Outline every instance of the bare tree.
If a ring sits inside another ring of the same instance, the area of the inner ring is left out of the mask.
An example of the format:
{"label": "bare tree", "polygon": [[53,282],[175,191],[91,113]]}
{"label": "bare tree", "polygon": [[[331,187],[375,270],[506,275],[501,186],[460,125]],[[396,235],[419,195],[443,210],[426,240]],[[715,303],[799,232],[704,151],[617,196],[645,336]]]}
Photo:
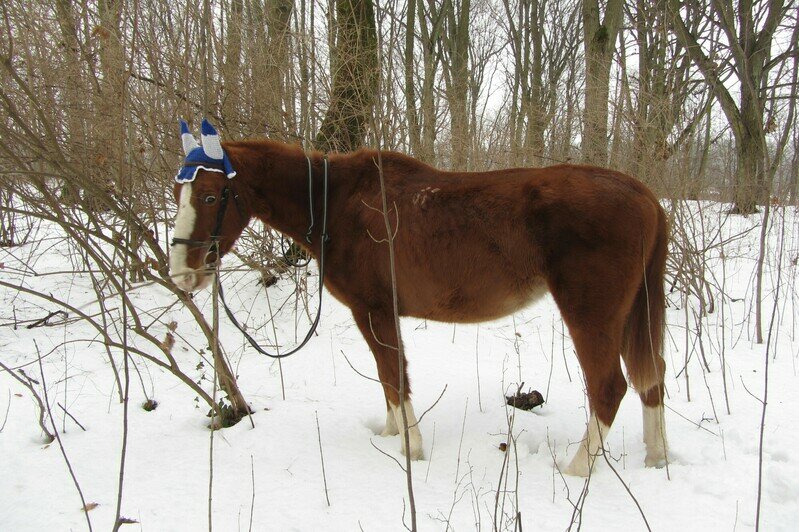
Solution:
{"label": "bare tree", "polygon": [[799,128],[798,130],[795,123],[794,125],[793,139],[792,146],[792,150],[793,154],[791,160],[788,188],[787,196],[790,202],[796,204],[799,200]]}
{"label": "bare tree", "polygon": [[[670,15],[675,34],[705,78],[727,119],[735,139],[737,166],[733,211],[745,214],[755,212],[758,204],[766,201],[770,184],[780,158],[772,156],[770,161],[767,139],[768,123],[764,120],[767,107],[775,104],[768,85],[778,82],[773,75],[782,64],[798,52],[799,26],[791,15],[795,8],[794,2],[757,0],[753,1],[712,0],[705,2],[696,1],[683,4],[675,0],[669,0]],[[722,29],[724,39],[709,40],[707,35],[698,34],[685,21],[706,17]],[[732,75],[740,95],[737,103],[726,79]],[[785,45],[781,51],[775,47],[775,40],[781,30]],[[783,145],[775,148],[775,154],[781,154]]]}
{"label": "bare tree", "polygon": [[[128,294],[131,289],[126,271],[137,272],[137,279],[157,283],[181,298],[212,346],[216,342],[199,309],[173,285],[166,272],[167,256],[157,235],[157,227],[162,223],[166,184],[152,178],[161,159],[139,145],[130,132],[137,123],[148,127],[153,118],[141,111],[148,91],[128,83],[140,56],[132,50],[137,33],[122,28],[137,28],[137,13],[126,10],[126,3],[105,3],[91,16],[87,3],[54,5],[45,2],[25,7],[15,4],[4,10],[7,32],[0,56],[0,173],[14,172],[21,178],[3,182],[21,202],[11,211],[58,225],[80,266],[75,269],[100,273],[103,280],[97,287],[101,310],[106,299],[118,297],[128,319],[99,322],[62,300],[18,285],[17,289],[31,297],[44,299],[82,317],[97,330],[110,350],[125,349],[173,373],[205,400],[210,397],[182,371],[180,363],[172,356],[171,343],[155,336]],[[94,31],[96,40],[88,57],[97,52],[100,68],[95,70],[95,61],[87,59],[79,63],[84,77],[98,81],[83,107],[69,108],[74,102],[67,87],[74,79],[60,77],[74,55],[53,54],[45,44],[53,37],[74,36],[67,41],[84,48],[80,35],[88,35]],[[228,365],[224,364],[222,381],[231,402],[233,418],[250,412]],[[87,124],[86,134],[71,135],[64,131],[72,122],[62,118],[72,112],[79,113],[73,124]],[[81,195],[84,205],[63,201],[61,191],[65,187]],[[157,352],[126,345],[127,330]],[[174,175],[174,161],[167,162],[160,175]],[[146,88],[159,87],[156,79],[139,80]],[[160,157],[164,142],[156,142]],[[34,24],[38,31],[24,30]],[[120,236],[129,232],[130,239]]]}
{"label": "bare tree", "polygon": [[265,85],[260,93],[264,97],[265,112],[264,117],[257,117],[265,122],[266,131],[278,138],[289,138],[291,133],[296,134],[296,121],[293,117],[294,102],[289,98],[288,75],[291,64],[289,56],[291,48],[290,38],[291,34],[290,22],[294,7],[294,0],[270,0],[265,3],[266,13],[266,25],[268,29],[268,41],[265,49],[260,50],[260,60],[265,61],[264,78]]}
{"label": "bare tree", "polygon": [[241,104],[241,77],[243,22],[243,5],[242,0],[230,0],[230,4],[226,6],[226,41],[224,62],[221,69],[224,82],[224,93],[221,105],[221,115],[228,130],[241,134],[241,129],[236,125],[241,123],[239,119]]}
{"label": "bare tree", "polygon": [[433,0],[428,0],[427,4],[421,0],[417,3],[423,66],[419,94],[420,103],[419,126],[420,143],[418,155],[422,160],[433,163],[435,159],[435,141],[438,128],[438,111],[436,91],[436,79],[443,57],[443,53],[440,43],[444,29],[444,20],[443,12],[438,8]]}
{"label": "bare tree", "polygon": [[514,164],[539,165],[546,162],[551,156],[546,148],[545,137],[555,115],[563,77],[569,65],[575,61],[578,47],[580,30],[579,5],[545,0],[520,0],[514,5],[508,0],[502,0],[508,27],[508,36],[513,58],[510,113],[511,143],[512,160]]}
{"label": "bare tree", "polygon": [[120,179],[122,170],[120,163],[123,159],[122,152],[124,148],[126,129],[123,127],[126,77],[126,61],[122,33],[124,1],[120,0],[99,0],[98,9],[100,26],[96,30],[99,39],[100,75],[100,91],[98,95],[96,131],[92,137],[96,141],[94,161],[98,179],[107,179],[106,186],[110,187],[114,181]]}
{"label": "bare tree", "polygon": [[323,151],[348,151],[360,147],[363,143],[367,120],[374,101],[377,79],[377,44],[374,11],[371,0],[336,0],[335,46],[332,53],[332,83],[329,106],[323,122],[316,138],[316,146]]}
{"label": "bare tree", "polygon": [[[650,2],[638,0],[634,6],[628,6],[628,15],[633,24],[636,49],[638,57],[636,87],[633,117],[632,171],[640,178],[651,184],[663,186],[662,180],[666,174],[666,162],[693,133],[702,122],[701,116],[710,111],[707,101],[707,92],[701,82],[692,78],[690,58],[682,45],[668,32],[667,8],[665,0]],[[702,20],[697,18],[691,20],[692,27],[698,27]],[[662,183],[652,183],[657,180]]]}
{"label": "bare tree", "polygon": [[585,57],[585,91],[584,120],[582,136],[583,159],[587,162],[603,166],[607,164],[608,118],[608,101],[611,66],[618,36],[623,20],[623,0],[608,0],[601,6],[599,0],[584,0],[582,10]]}
{"label": "bare tree", "polygon": [[440,13],[443,18],[444,30],[441,35],[442,46],[446,60],[442,62],[447,99],[450,115],[451,159],[449,166],[454,169],[466,169],[469,163],[468,158],[470,142],[469,103],[469,65],[471,0],[449,0],[442,5]]}

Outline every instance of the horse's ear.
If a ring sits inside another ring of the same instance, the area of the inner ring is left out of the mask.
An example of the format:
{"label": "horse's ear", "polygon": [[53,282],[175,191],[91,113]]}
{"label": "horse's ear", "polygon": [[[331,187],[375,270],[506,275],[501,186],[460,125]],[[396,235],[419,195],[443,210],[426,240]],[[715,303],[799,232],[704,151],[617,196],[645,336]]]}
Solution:
{"label": "horse's ear", "polygon": [[201,130],[202,135],[201,138],[203,150],[207,156],[213,159],[223,159],[224,153],[221,144],[219,136],[215,128],[209,123],[207,119],[203,119]]}
{"label": "horse's ear", "polygon": [[196,140],[190,132],[188,126],[187,122],[182,119],[180,120],[181,138],[184,152],[187,157],[191,151],[199,146]]}

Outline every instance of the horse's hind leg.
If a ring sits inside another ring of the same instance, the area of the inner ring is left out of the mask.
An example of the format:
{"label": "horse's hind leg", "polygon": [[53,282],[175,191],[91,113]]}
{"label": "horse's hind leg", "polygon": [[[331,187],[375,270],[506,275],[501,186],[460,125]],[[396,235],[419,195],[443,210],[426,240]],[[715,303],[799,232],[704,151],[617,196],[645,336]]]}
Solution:
{"label": "horse's hind leg", "polygon": [[566,470],[566,474],[587,477],[596,458],[602,451],[605,437],[614,419],[621,401],[626,391],[627,384],[621,369],[619,352],[621,332],[609,327],[587,327],[582,325],[571,323],[569,329],[576,348],[577,355],[584,372],[590,409],[590,416],[585,435],[576,454]]}
{"label": "horse's hind leg", "polygon": [[647,371],[640,371],[641,360],[636,361],[631,355],[623,351],[622,353],[628,368],[630,379],[641,400],[643,413],[643,438],[646,448],[645,466],[650,467],[661,467],[666,465],[668,448],[665,430],[664,409],[663,397],[664,393],[663,377],[665,369],[665,363],[659,354],[651,357],[651,361],[647,362],[643,357],[643,364],[648,364]]}
{"label": "horse's hind leg", "polygon": [[638,392],[642,402],[643,416],[643,426],[644,440],[647,452],[645,462],[646,467],[661,467],[667,464],[667,442],[665,430],[663,395],[663,387],[661,383],[644,392]]}
{"label": "horse's hind leg", "polygon": [[625,363],[630,381],[641,399],[643,412],[643,438],[647,451],[645,463],[648,467],[654,466],[659,467],[666,465],[668,448],[665,430],[663,398],[665,365],[661,350],[663,333],[662,316],[664,311],[662,298],[657,297],[657,289],[662,282],[655,280],[652,284],[652,294],[647,294],[647,285],[643,285],[639,290],[634,307],[630,313],[625,331],[624,343],[621,353]]}
{"label": "horse's hind leg", "polygon": [[[414,460],[423,458],[422,439],[418,424],[410,398],[410,388],[407,376],[407,360],[402,359],[404,386],[403,395],[400,399],[400,355],[397,338],[394,319],[390,313],[381,310],[363,311],[352,308],[355,321],[373,353],[377,365],[378,377],[383,387],[387,408],[387,418],[385,428],[382,435],[386,436],[400,434],[403,454],[408,454]],[[407,426],[403,423],[403,407],[407,424],[410,452],[406,453],[405,438],[399,427]]]}

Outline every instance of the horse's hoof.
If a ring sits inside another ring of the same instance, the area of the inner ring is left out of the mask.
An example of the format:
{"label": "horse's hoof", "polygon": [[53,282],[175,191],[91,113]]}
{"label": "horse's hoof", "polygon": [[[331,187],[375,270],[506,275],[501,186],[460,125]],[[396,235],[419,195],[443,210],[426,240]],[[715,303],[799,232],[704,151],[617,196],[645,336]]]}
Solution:
{"label": "horse's hoof", "polygon": [[659,469],[665,467],[667,463],[666,456],[661,454],[656,455],[647,455],[645,459],[645,467],[652,467]]}
{"label": "horse's hoof", "polygon": [[[410,452],[409,454],[411,460],[423,460],[424,456],[422,442],[420,435],[417,435],[411,432],[410,437]],[[401,451],[403,455],[408,455],[406,451],[404,437],[400,434],[401,442]]]}
{"label": "horse's hoof", "polygon": [[585,478],[589,476],[590,472],[590,468],[588,460],[583,457],[579,456],[580,452],[563,471],[564,474],[571,476]]}
{"label": "horse's hoof", "polygon": [[584,478],[588,477],[589,473],[589,469],[586,465],[582,466],[578,466],[574,464],[570,464],[565,470],[564,473],[569,476]]}
{"label": "horse's hoof", "polygon": [[394,411],[388,408],[384,428],[380,435],[384,437],[397,435],[399,432]]}
{"label": "horse's hoof", "polygon": [[396,427],[392,427],[386,426],[382,432],[381,431],[380,436],[384,437],[395,436],[400,433]]}
{"label": "horse's hoof", "polygon": [[[424,458],[424,454],[422,448],[420,447],[421,448],[413,449],[412,447],[410,455],[410,459],[416,461],[425,459]],[[403,450],[402,448],[402,453],[403,455],[407,455],[404,448]]]}

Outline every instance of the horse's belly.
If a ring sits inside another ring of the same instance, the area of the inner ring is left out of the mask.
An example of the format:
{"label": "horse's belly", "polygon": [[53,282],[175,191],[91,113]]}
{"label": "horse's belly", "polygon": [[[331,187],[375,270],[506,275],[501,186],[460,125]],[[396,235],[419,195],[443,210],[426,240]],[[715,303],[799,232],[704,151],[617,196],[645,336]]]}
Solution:
{"label": "horse's belly", "polygon": [[530,305],[547,293],[546,283],[537,282],[522,289],[510,290],[495,286],[452,288],[406,298],[401,298],[402,314],[405,315],[445,322],[472,323],[494,320],[511,314]]}

